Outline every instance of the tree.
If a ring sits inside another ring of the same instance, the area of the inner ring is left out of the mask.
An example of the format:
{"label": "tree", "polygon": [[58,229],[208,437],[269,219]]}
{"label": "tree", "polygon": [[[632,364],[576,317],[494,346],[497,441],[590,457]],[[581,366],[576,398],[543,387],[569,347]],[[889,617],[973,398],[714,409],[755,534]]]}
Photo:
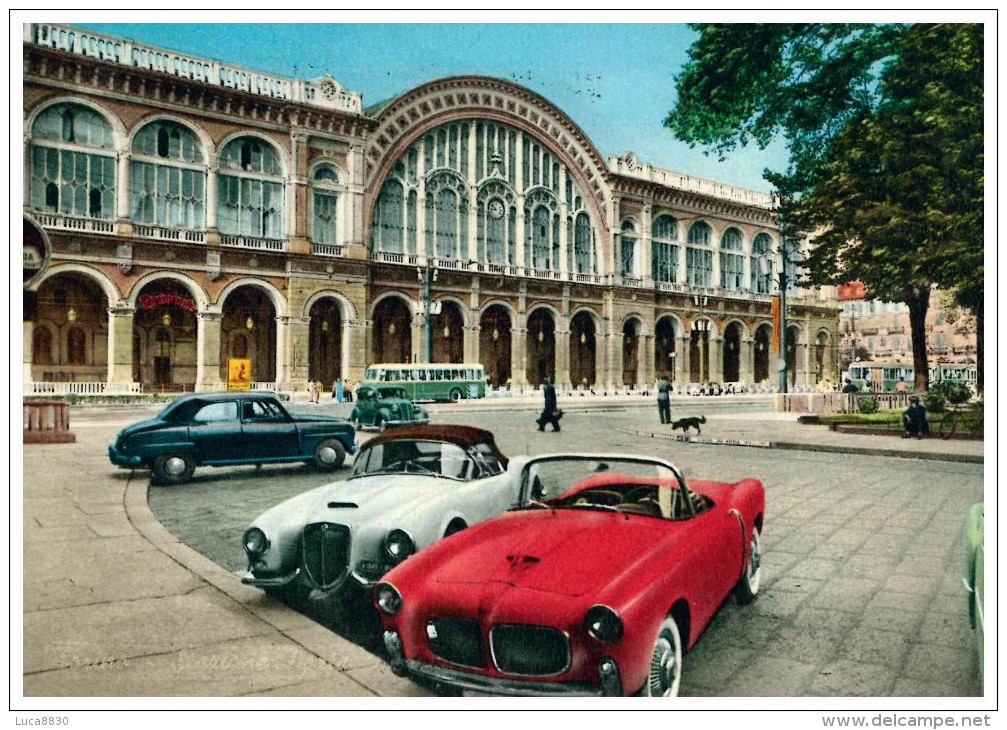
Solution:
{"label": "tree", "polygon": [[917,390],[927,388],[925,321],[931,284],[954,289],[982,320],[982,262],[982,25],[869,26],[812,24],[779,26],[696,26],[701,36],[689,52],[692,59],[678,79],[679,102],[665,122],[684,141],[709,145],[720,154],[754,140],[763,147],[779,132],[787,136],[791,151],[788,171],[765,171],[764,176],[780,190],[784,235],[805,234],[814,243],[807,265],[814,285],[862,280],[873,297],[904,302],[909,306]]}

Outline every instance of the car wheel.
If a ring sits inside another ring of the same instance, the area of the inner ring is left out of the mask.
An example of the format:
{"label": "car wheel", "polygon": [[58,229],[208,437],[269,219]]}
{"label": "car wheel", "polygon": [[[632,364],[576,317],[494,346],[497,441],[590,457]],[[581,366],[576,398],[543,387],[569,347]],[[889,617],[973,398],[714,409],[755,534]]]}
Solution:
{"label": "car wheel", "polygon": [[444,534],[445,538],[462,531],[468,526],[461,519],[454,519],[447,527]]}
{"label": "car wheel", "polygon": [[299,579],[295,579],[284,586],[270,587],[264,589],[266,594],[278,601],[294,607],[302,606],[306,603],[312,591],[311,587],[303,583]]}
{"label": "car wheel", "polygon": [[750,603],[757,597],[761,580],[761,544],[759,528],[753,526],[750,547],[750,556],[745,568],[745,572],[735,589],[735,596],[737,603],[742,604]]}
{"label": "car wheel", "polygon": [[673,697],[678,695],[682,671],[682,644],[677,623],[672,616],[667,616],[660,625],[651,657],[648,675],[643,690],[643,696]]}
{"label": "car wheel", "polygon": [[462,398],[462,392],[459,388],[455,388],[450,391],[450,397],[451,401],[456,402],[460,401]]}
{"label": "car wheel", "polygon": [[194,459],[190,454],[183,452],[166,452],[155,459],[152,469],[155,479],[158,483],[175,485],[184,483],[190,480],[194,471],[195,465]]}
{"label": "car wheel", "polygon": [[333,470],[339,468],[344,463],[346,452],[342,444],[337,439],[327,439],[320,442],[315,449],[313,460],[316,467],[322,470]]}

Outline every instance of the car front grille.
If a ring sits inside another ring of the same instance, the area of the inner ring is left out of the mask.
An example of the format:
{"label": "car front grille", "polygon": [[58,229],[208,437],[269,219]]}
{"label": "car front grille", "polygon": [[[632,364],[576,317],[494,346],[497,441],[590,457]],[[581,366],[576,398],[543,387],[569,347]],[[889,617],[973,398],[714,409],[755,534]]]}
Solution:
{"label": "car front grille", "polygon": [[315,585],[323,590],[334,587],[347,576],[350,552],[350,531],[347,526],[324,522],[306,525],[304,529],[302,550],[304,571]]}
{"label": "car front grille", "polygon": [[551,676],[561,674],[570,666],[570,650],[568,637],[564,633],[553,628],[527,625],[500,625],[493,628],[490,633],[491,648],[494,663],[498,670],[506,674],[526,676]]}
{"label": "car front grille", "polygon": [[448,618],[435,618],[427,621],[426,631],[430,648],[434,655],[443,660],[453,664],[475,668],[486,668],[486,661],[479,622],[474,621]]}

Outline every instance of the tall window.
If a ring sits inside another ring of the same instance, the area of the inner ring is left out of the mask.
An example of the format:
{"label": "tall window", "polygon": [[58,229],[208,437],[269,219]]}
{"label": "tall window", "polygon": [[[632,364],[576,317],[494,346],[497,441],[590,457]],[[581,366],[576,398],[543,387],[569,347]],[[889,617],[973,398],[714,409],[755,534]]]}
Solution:
{"label": "tall window", "polygon": [[678,223],[671,215],[660,215],[654,222],[652,228],[652,278],[657,282],[677,282],[678,276],[679,246],[674,242],[678,242]]}
{"label": "tall window", "polygon": [[753,239],[752,250],[752,265],[751,269],[752,291],[761,294],[770,294],[772,290],[772,258],[771,254],[772,240],[768,234],[760,233]]}
{"label": "tall window", "polygon": [[168,227],[200,229],[205,228],[205,202],[206,174],[203,152],[194,134],[182,125],[168,121],[158,121],[147,125],[135,135],[132,146],[131,175],[131,218],[139,222]]}
{"label": "tall window", "polygon": [[262,140],[252,137],[240,137],[228,143],[220,153],[220,173],[218,181],[218,225],[222,233],[236,234],[275,239],[283,238],[284,187],[279,157],[271,146]]}
{"label": "tall window", "polygon": [[[440,258],[456,257],[467,260],[471,238],[475,238],[474,254],[481,263],[522,265],[543,270],[556,270],[564,260],[569,271],[597,268],[596,239],[584,197],[570,170],[538,138],[499,122],[452,122],[429,130],[403,153],[386,179],[373,209],[372,248],[377,251],[418,253],[415,241],[420,236],[424,248]],[[566,217],[559,216],[559,199],[566,200]],[[518,241],[523,241],[524,260],[517,261]],[[474,208],[474,226],[470,226],[468,212]],[[567,250],[561,250],[561,239],[566,240]],[[416,202],[425,208],[417,214]],[[518,206],[524,195],[524,209]]]}
{"label": "tall window", "polygon": [[622,223],[621,245],[620,250],[620,274],[625,277],[631,277],[635,276],[635,251],[637,240],[636,226],[633,222],[628,220]]}
{"label": "tall window", "polygon": [[83,106],[72,104],[56,104],[41,113],[32,126],[30,152],[31,177],[30,184],[30,199],[33,210],[94,218],[110,218],[115,216],[116,184],[116,164],[114,142],[111,127],[101,115]]}
{"label": "tall window", "polygon": [[726,290],[737,291],[743,289],[744,259],[742,252],[743,247],[742,236],[739,230],[735,228],[728,228],[722,237],[720,254],[721,272],[721,287]]}
{"label": "tall window", "polygon": [[687,283],[693,286],[708,287],[713,286],[713,253],[709,248],[712,237],[712,231],[709,225],[699,220],[690,228],[687,241],[686,260],[686,271]]}
{"label": "tall window", "polygon": [[338,244],[338,186],[340,181],[337,171],[331,166],[325,165],[318,168],[312,176],[312,207],[313,211],[311,235],[312,242],[324,244]]}

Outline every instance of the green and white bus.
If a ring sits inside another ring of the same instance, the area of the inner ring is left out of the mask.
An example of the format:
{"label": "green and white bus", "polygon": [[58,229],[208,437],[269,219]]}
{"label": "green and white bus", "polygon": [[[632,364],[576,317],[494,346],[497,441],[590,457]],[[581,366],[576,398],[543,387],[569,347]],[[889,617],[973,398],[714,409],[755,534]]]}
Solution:
{"label": "green and white bus", "polygon": [[437,363],[421,364],[386,363],[370,365],[366,370],[362,384],[377,387],[393,386],[403,388],[411,401],[457,401],[470,398],[484,398],[486,391],[486,382],[484,369],[481,364],[465,363]]}

